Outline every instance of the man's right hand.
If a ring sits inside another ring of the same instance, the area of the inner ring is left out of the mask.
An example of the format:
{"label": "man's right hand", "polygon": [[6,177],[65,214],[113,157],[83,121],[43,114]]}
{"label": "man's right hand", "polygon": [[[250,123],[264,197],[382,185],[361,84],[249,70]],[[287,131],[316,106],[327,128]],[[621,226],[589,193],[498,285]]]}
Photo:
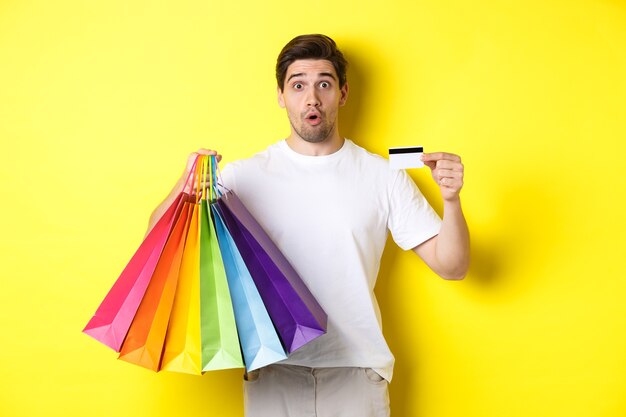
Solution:
{"label": "man's right hand", "polygon": [[193,193],[193,185],[189,184],[185,185],[193,167],[194,162],[198,155],[215,155],[218,162],[223,158],[215,150],[205,149],[202,148],[197,151],[190,154],[188,158],[185,170],[181,177],[165,199],[153,212],[150,218],[148,228],[146,234],[149,233],[159,219],[176,198],[180,192],[185,192],[189,194]]}
{"label": "man's right hand", "polygon": [[[217,162],[221,162],[222,156],[216,152],[218,151],[207,149],[202,148],[192,153],[188,156],[186,167],[184,172],[180,180],[179,179],[179,184],[184,187],[186,182],[190,175],[193,168],[194,163],[198,155],[212,155],[216,156]],[[184,191],[190,193],[192,190],[188,183],[184,190]]]}
{"label": "man's right hand", "polygon": [[186,167],[185,172],[185,174],[189,174],[193,166],[193,164],[195,160],[198,155],[212,155],[216,156],[217,162],[220,162],[222,158],[223,157],[216,152],[218,151],[207,149],[202,148],[197,151],[190,154],[188,158]]}

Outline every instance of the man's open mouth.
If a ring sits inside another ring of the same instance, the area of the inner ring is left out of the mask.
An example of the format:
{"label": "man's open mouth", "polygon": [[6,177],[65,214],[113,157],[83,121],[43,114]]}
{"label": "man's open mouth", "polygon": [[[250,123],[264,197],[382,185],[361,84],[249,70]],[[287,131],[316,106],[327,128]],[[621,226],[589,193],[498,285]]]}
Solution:
{"label": "man's open mouth", "polygon": [[321,115],[318,113],[309,113],[305,118],[305,119],[309,124],[314,125],[321,123]]}

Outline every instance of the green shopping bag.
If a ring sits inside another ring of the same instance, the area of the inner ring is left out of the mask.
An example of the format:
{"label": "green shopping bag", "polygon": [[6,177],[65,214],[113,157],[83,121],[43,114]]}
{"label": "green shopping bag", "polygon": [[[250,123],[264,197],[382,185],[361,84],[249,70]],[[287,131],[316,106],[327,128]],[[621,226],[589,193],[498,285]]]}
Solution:
{"label": "green shopping bag", "polygon": [[[213,178],[211,178],[201,201],[200,212],[200,317],[202,348],[202,371],[244,367],[231,298],[224,266],[221,255],[214,224],[211,217],[210,200],[214,199],[214,186]],[[210,160],[205,165],[209,174],[212,170],[206,165],[216,163],[213,158],[206,158]]]}

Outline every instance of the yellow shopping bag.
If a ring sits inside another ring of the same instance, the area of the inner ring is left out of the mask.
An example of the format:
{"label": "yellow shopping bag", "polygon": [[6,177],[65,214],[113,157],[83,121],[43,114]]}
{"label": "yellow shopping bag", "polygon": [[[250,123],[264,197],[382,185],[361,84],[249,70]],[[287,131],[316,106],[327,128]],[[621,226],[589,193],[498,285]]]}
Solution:
{"label": "yellow shopping bag", "polygon": [[190,213],[189,217],[190,221],[182,257],[179,279],[166,337],[161,369],[171,371],[195,374],[202,374],[200,320],[200,299],[199,240],[199,221],[200,205],[197,201],[185,202],[185,207]]}

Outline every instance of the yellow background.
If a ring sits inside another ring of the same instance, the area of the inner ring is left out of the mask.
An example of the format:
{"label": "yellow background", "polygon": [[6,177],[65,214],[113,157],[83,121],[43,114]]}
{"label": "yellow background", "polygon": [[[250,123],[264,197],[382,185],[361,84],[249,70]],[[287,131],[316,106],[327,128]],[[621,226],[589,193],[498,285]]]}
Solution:
{"label": "yellow background", "polygon": [[[472,235],[473,263],[466,281],[446,282],[428,271],[417,257],[388,244],[377,290],[383,312],[385,333],[398,360],[391,392],[393,415],[435,417],[626,416],[626,281],[624,272],[626,116],[626,4],[622,1],[478,1],[296,2],[153,1],[3,0],[0,4],[0,237],[2,286],[0,290],[0,416],[241,416],[241,370],[214,372],[199,377],[149,371],[115,359],[116,354],[80,332],[144,236],[148,216],[180,175],[188,153],[200,147],[219,148],[226,162],[251,155],[289,134],[286,116],[276,103],[273,69],[279,49],[296,34],[318,32],[333,36],[349,59],[351,95],[341,116],[343,135],[382,155],[389,146],[419,145],[461,154],[466,166],[466,186],[461,194]],[[442,205],[428,173],[419,169],[411,173],[438,211]]]}

